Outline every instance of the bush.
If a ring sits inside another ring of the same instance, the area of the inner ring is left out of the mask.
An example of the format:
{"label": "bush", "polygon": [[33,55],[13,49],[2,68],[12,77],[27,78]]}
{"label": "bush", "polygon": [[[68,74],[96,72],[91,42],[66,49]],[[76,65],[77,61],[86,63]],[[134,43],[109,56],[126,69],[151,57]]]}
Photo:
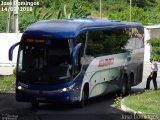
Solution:
{"label": "bush", "polygon": [[13,70],[13,76],[16,77],[16,66]]}
{"label": "bush", "polygon": [[160,62],[160,38],[152,38],[146,42],[151,46],[151,58],[155,61],[156,61]]}
{"label": "bush", "polygon": [[12,76],[6,76],[0,77],[0,93],[13,92],[15,91],[15,78],[12,74]]}
{"label": "bush", "polygon": [[119,109],[121,108],[121,103],[122,97],[120,96],[121,97],[116,97],[114,100],[114,106]]}

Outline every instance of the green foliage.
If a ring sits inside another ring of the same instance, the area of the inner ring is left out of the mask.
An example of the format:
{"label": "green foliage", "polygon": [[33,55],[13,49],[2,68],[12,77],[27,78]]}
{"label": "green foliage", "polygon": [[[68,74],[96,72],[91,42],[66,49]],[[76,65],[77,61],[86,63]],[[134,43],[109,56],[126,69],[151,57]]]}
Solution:
{"label": "green foliage", "polygon": [[146,42],[152,46],[156,46],[156,47],[160,46],[160,38],[152,38],[150,39]]}
{"label": "green foliage", "polygon": [[[118,12],[117,12],[114,14],[110,13],[112,14],[108,14],[109,18],[112,19],[116,19],[126,21],[130,21],[130,18],[128,16],[130,15],[129,8],[128,6],[127,8],[122,11]],[[144,21],[145,15],[144,10],[141,8],[136,7],[132,7],[132,21],[136,21],[140,22],[145,23],[145,19]],[[137,15],[138,12],[138,17]]]}
{"label": "green foliage", "polygon": [[[90,17],[99,17],[100,5],[99,0],[33,0],[41,3],[40,4],[39,6],[33,6],[33,11],[31,12],[19,12],[19,23],[20,31],[23,32],[26,28],[29,25],[39,20],[46,19],[58,19],[69,18]],[[132,21],[139,22],[143,23],[144,25],[160,23],[160,13],[159,15],[160,9],[160,1],[158,0],[132,0]],[[102,0],[102,17],[110,19],[120,20],[129,21],[130,9],[130,0]],[[0,32],[5,32],[6,30],[6,26],[7,16],[8,12],[4,12],[0,11]],[[11,20],[13,20],[13,16],[12,15]],[[12,22],[11,24],[11,29],[12,27]],[[7,0],[2,0],[5,1],[9,1]]]}
{"label": "green foliage", "polygon": [[0,93],[11,92],[16,90],[14,90],[15,88],[15,77],[13,76],[3,76],[1,77],[0,78]]}
{"label": "green foliage", "polygon": [[119,109],[121,108],[121,103],[122,97],[116,97],[114,100],[114,106]]}
{"label": "green foliage", "polygon": [[[132,0],[132,5],[138,7],[147,9],[153,7],[155,7],[157,3],[156,0]],[[130,0],[127,1],[130,2]]]}
{"label": "green foliage", "polygon": [[[40,3],[40,6],[38,7],[44,7],[48,8],[52,7],[53,3],[54,3],[53,0],[34,0]],[[59,3],[59,0],[55,0],[58,1]],[[55,1],[55,3],[56,3],[56,2]]]}
{"label": "green foliage", "polygon": [[6,32],[6,28],[7,18],[7,12],[4,12],[0,11],[0,32]]}
{"label": "green foliage", "polygon": [[13,70],[13,74],[15,78],[16,76],[16,66]]}
{"label": "green foliage", "polygon": [[156,61],[160,62],[160,38],[152,38],[146,42],[151,45],[151,58],[155,61]]}
{"label": "green foliage", "polygon": [[[158,11],[158,10],[153,8],[152,10],[147,10],[144,14],[146,15],[144,16],[145,18],[142,22],[146,25],[149,24],[155,24],[160,23],[160,15]],[[143,22],[143,21],[144,21],[145,22]]]}
{"label": "green foliage", "polygon": [[85,18],[90,15],[91,15],[91,13],[84,10],[84,8],[82,8],[82,6],[75,3],[74,2],[69,13],[69,10],[67,10],[67,5],[66,4],[62,7],[61,8],[58,12],[57,19],[72,18]]}
{"label": "green foliage", "polygon": [[127,96],[125,99],[124,104],[128,107],[136,111],[147,114],[159,115],[160,111],[160,107],[157,106],[160,106],[160,90],[148,90],[146,91],[145,92],[134,95]]}
{"label": "green foliage", "polygon": [[34,9],[32,10],[34,11],[27,13],[21,13],[19,19],[20,17],[20,22],[19,29],[22,33],[26,28],[27,26],[31,25],[31,24],[36,22],[40,20],[44,20],[52,18],[53,14],[54,13],[50,11],[53,11],[51,9],[47,10],[43,8],[36,8]]}

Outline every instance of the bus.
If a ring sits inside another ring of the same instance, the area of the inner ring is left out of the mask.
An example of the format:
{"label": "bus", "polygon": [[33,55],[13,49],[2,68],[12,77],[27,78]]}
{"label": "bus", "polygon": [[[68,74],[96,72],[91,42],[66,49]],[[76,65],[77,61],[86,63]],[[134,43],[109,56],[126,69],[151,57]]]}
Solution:
{"label": "bus", "polygon": [[106,94],[116,91],[120,91],[122,95],[127,95],[131,91],[131,87],[137,85],[142,82],[144,53],[144,29],[142,23],[113,20],[90,18],[79,18],[75,19],[53,20],[44,20],[34,23],[25,30],[20,41],[9,48],[9,60],[12,60],[13,51],[16,46],[19,46],[16,69],[16,101],[29,102],[35,107],[40,103],[65,103],[69,104],[76,103],[80,106],[84,106],[87,99]]}

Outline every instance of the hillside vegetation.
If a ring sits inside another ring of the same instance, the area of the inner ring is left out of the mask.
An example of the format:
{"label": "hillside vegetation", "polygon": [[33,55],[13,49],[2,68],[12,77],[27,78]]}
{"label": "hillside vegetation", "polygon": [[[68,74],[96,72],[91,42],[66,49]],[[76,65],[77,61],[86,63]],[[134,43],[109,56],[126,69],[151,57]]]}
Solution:
{"label": "hillside vegetation", "polygon": [[[37,1],[41,4],[38,6],[33,6],[33,10],[31,12],[23,11],[19,12],[19,28],[20,32],[23,32],[26,28],[29,25],[39,20],[46,19],[58,19],[69,18],[90,17],[99,18],[100,16],[100,0],[26,0],[29,1]],[[158,0],[132,0],[132,6],[131,11],[132,9],[131,16],[132,14],[131,21],[144,23],[142,24],[146,25],[151,24],[156,24],[160,23],[160,13],[159,15],[160,9],[160,1]],[[104,18],[118,20],[130,21],[130,0],[102,0],[102,17]],[[7,11],[2,11],[1,9],[0,14],[0,32],[5,32],[6,30],[7,17],[8,13]],[[12,32],[12,22],[10,25],[10,32]],[[12,13],[11,14],[11,21],[13,20]],[[5,1],[10,1],[8,0],[2,0]],[[1,6],[1,8],[6,6]],[[18,1],[22,1],[24,0],[20,0]]]}

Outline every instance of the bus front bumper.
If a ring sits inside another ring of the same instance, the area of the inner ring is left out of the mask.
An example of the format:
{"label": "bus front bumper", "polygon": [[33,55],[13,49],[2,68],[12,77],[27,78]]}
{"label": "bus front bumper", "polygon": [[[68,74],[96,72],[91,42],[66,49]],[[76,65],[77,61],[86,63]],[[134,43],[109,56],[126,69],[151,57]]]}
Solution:
{"label": "bus front bumper", "polygon": [[49,103],[67,103],[67,104],[79,102],[80,98],[79,99],[79,94],[75,94],[77,93],[74,88],[72,89],[68,89],[70,90],[65,89],[53,91],[39,90],[22,89],[16,89],[16,99],[17,101],[26,102],[32,102]]}

